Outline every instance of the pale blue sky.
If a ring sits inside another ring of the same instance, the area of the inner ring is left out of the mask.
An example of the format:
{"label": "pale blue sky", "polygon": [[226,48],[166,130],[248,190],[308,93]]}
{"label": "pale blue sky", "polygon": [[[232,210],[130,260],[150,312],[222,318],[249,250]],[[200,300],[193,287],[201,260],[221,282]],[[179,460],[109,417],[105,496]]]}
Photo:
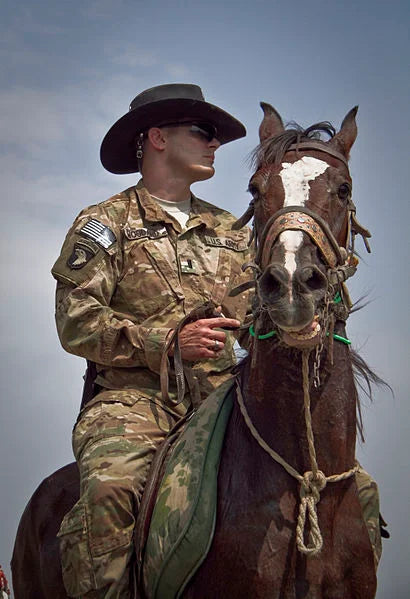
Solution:
{"label": "pale blue sky", "polygon": [[394,387],[395,399],[384,392],[377,393],[374,405],[364,407],[367,444],[359,451],[362,462],[380,483],[383,511],[393,537],[385,543],[377,599],[405,598],[409,585],[408,560],[410,556],[408,521],[409,474],[408,347],[408,233],[409,45],[409,3],[402,1],[304,1],[264,0],[215,2],[114,0],[57,2],[0,0],[0,172],[3,197],[1,234],[3,265],[2,357],[0,561],[7,573],[17,521],[31,493],[44,477],[71,459],[70,435],[80,399],[83,362],[60,349],[54,328],[54,283],[49,273],[70,223],[83,207],[102,200],[136,182],[134,176],[110,176],[99,163],[99,143],[111,124],[127,110],[130,100],[146,87],[169,82],[199,83],[207,99],[229,111],[246,124],[248,137],[218,150],[214,180],[194,186],[195,193],[240,215],[250,201],[246,189],[250,174],[246,159],[257,142],[261,99],[274,105],[286,121],[295,120],[306,126],[327,119],[338,127],[346,113],[358,103],[359,136],[352,151],[351,168],[359,220],[372,231],[372,255],[365,256],[350,287],[355,300],[367,291],[373,302],[348,322],[348,333],[365,358]]}

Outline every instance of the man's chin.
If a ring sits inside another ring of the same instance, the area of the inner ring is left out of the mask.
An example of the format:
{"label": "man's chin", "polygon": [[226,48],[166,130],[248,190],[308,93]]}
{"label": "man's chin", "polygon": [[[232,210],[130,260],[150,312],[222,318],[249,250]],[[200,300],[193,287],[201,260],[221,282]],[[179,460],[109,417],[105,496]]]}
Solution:
{"label": "man's chin", "polygon": [[195,165],[194,164],[192,171],[194,179],[192,180],[197,181],[201,181],[206,180],[210,178],[215,174],[215,170],[213,166]]}

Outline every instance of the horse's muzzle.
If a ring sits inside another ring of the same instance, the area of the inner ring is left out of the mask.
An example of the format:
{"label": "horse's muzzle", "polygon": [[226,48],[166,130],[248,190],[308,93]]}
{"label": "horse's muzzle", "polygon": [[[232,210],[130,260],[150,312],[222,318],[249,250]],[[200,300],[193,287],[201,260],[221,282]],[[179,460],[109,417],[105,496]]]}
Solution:
{"label": "horse's muzzle", "polygon": [[304,328],[313,321],[319,305],[325,296],[328,286],[326,275],[321,271],[319,267],[313,264],[298,267],[292,275],[281,265],[272,263],[265,270],[259,280],[258,291],[261,302],[267,309],[272,320],[282,329],[296,331]]}

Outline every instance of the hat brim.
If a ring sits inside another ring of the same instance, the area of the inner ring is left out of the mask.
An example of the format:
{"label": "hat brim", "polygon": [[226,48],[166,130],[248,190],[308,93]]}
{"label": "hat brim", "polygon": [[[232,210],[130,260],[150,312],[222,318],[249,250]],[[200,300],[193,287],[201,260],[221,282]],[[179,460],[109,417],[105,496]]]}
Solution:
{"label": "hat brim", "polygon": [[132,110],[119,119],[110,129],[103,140],[100,151],[101,162],[106,169],[115,174],[127,174],[139,171],[136,156],[136,137],[139,132],[145,131],[151,127],[174,121],[191,119],[208,122],[216,127],[218,134],[218,140],[221,144],[225,144],[245,136],[246,130],[242,123],[228,113],[214,105],[204,101],[179,98],[156,101]]}

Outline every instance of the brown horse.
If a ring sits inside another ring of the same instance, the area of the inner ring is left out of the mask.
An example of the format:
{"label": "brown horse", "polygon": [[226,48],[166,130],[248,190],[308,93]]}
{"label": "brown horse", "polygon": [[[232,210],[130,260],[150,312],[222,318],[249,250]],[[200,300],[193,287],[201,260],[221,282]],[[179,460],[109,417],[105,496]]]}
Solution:
{"label": "brown horse", "polygon": [[[337,135],[327,122],[307,129],[284,129],[281,118],[271,106],[262,103],[264,118],[260,128],[260,144],[254,154],[256,170],[248,186],[254,198],[239,227],[253,216],[257,255],[252,265],[255,275],[254,321],[250,331],[253,336],[249,358],[239,367],[237,401],[228,425],[218,479],[218,514],[213,542],[206,559],[182,594],[188,599],[229,598],[370,598],[376,595],[376,578],[372,549],[360,507],[354,475],[357,397],[352,368],[353,355],[345,337],[344,322],[351,306],[343,282],[354,273],[357,262],[353,255],[354,234],[368,235],[355,218],[347,160],[356,136],[355,109],[347,115]],[[15,544],[12,567],[16,599],[65,599],[55,535],[63,516],[78,498],[76,466],[70,465],[45,480],[37,490],[22,517]],[[73,493],[64,491],[67,475],[71,481]],[[329,142],[319,139],[320,131],[330,134]]]}
{"label": "brown horse", "polygon": [[[352,248],[355,233],[370,236],[357,222],[351,196],[351,181],[347,164],[350,149],[356,138],[355,108],[349,112],[336,136],[328,123],[322,123],[305,131],[284,129],[281,118],[271,106],[262,104],[265,116],[260,128],[260,144],[255,153],[256,169],[249,186],[253,201],[246,217],[253,215],[257,254],[253,265],[256,281],[254,309],[253,342],[249,358],[241,368],[237,396],[239,400],[229,423],[219,470],[217,519],[214,539],[205,561],[187,587],[184,597],[199,599],[210,597],[297,598],[373,598],[376,591],[376,576],[372,550],[362,514],[354,475],[357,397],[352,368],[352,354],[347,344],[344,323],[350,307],[343,281],[354,273],[357,263]],[[326,142],[316,139],[319,131],[328,133],[332,138]]]}

